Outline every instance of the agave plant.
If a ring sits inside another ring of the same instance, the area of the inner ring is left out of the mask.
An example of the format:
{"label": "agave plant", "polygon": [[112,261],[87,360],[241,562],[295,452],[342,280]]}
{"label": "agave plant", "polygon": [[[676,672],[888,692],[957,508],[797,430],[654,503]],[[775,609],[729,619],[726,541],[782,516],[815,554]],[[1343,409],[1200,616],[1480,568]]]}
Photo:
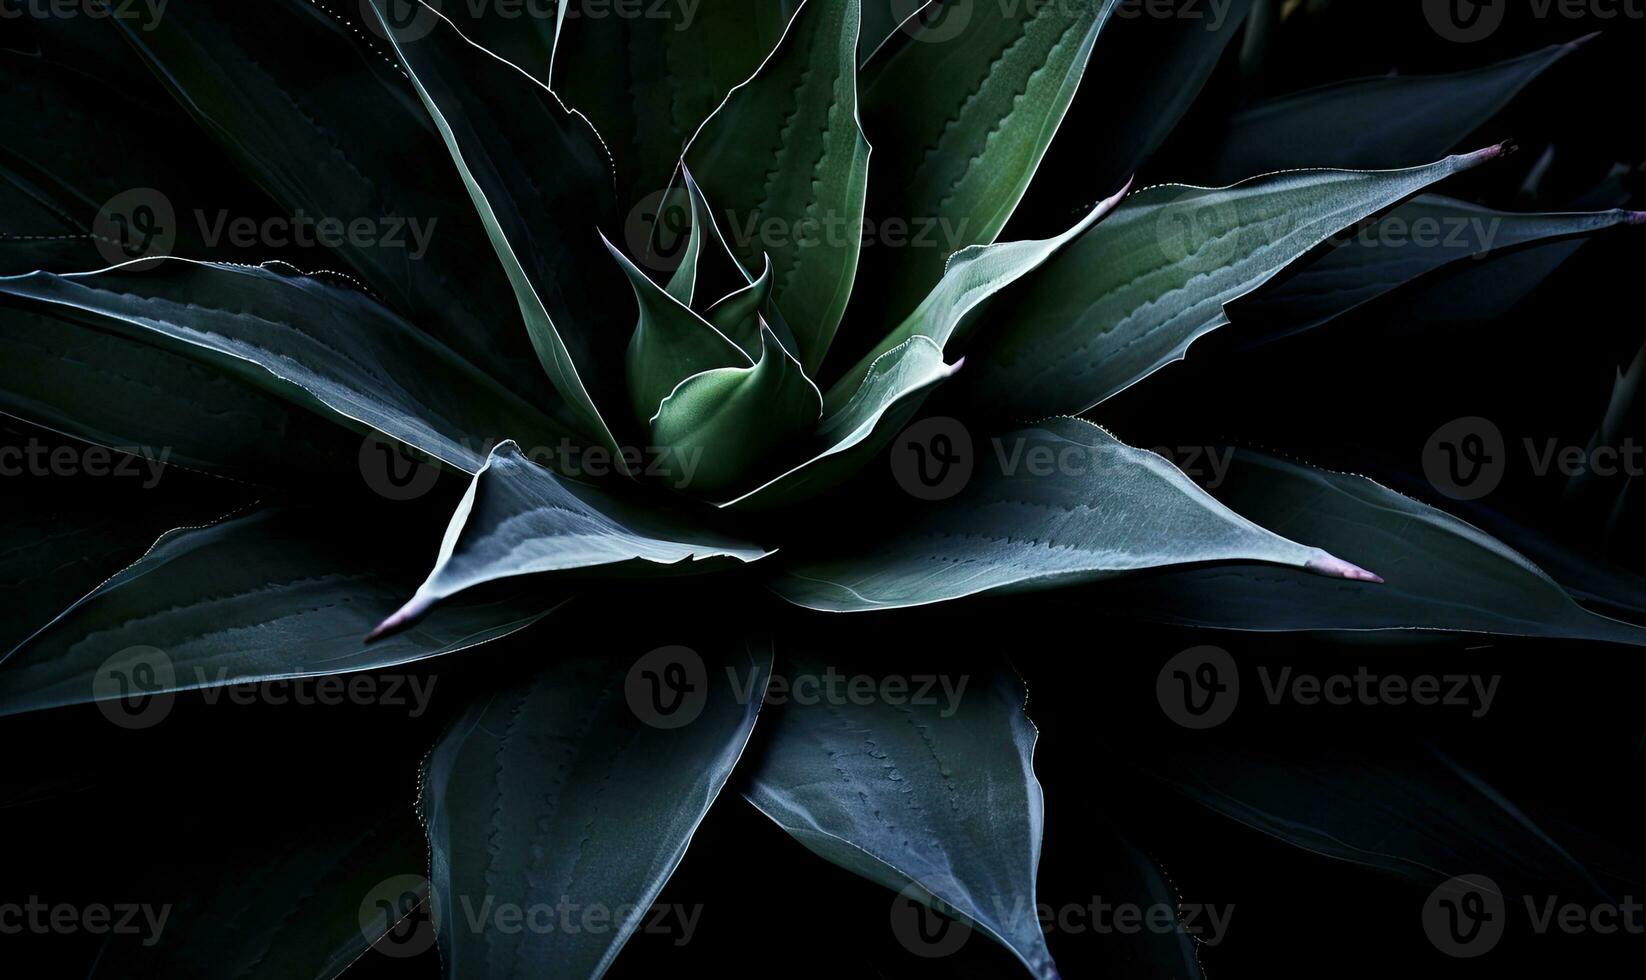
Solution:
{"label": "agave plant", "polygon": [[[1235,0],[1217,18],[1123,19],[1114,0],[916,5],[908,0],[720,0],[593,15],[583,6],[281,0],[231,5],[179,0],[153,21],[32,19],[6,61],[19,140],[3,154],[0,405],[29,446],[103,447],[164,465],[169,478],[113,499],[112,481],[27,480],[0,567],[17,594],[0,664],[0,707],[17,733],[91,702],[128,729],[220,688],[422,668],[470,679],[410,785],[335,787],[314,799],[302,846],[244,880],[226,863],[162,941],[100,953],[119,975],[338,975],[366,950],[416,945],[407,915],[425,898],[449,976],[600,976],[639,932],[709,810],[751,805],[809,852],[989,937],[1036,977],[1058,975],[1035,900],[1044,818],[1027,690],[991,630],[1030,608],[1057,649],[1098,614],[1221,629],[1457,632],[1641,643],[1639,628],[1589,610],[1529,560],[1457,517],[1365,478],[1242,451],[1214,495],[1166,458],[1101,428],[1107,407],[1220,329],[1261,345],[1322,326],[1465,260],[1642,222],[1617,209],[1508,213],[1438,191],[1466,171],[1496,167],[1506,144],[1457,147],[1576,46],[1564,44],[1460,75],[1369,79],[1283,97],[1216,121],[1198,158],[1206,185],[1134,183],[1220,65],[1258,48],[1278,6]],[[1337,830],[1329,787],[1266,810],[1250,786],[1303,770],[1250,761],[1178,783],[1209,807],[1316,851],[1421,879],[1466,871]],[[1217,693],[1220,663],[1191,659],[1161,674],[1162,705],[1178,684],[1196,716]],[[1464,231],[1423,249],[1380,249],[1361,232],[1429,221]],[[1304,413],[1356,408],[1357,396],[1315,379],[1291,394]],[[1146,951],[1163,976],[1199,973],[1193,944],[1172,942]],[[1461,789],[1432,796],[1433,841],[1472,811]],[[1149,856],[1130,850],[1128,886],[1159,898],[1171,889]],[[597,928],[533,928],[534,910],[601,909]],[[415,807],[427,841],[427,867],[386,830]],[[939,649],[935,674],[904,670],[916,634]],[[368,737],[428,747],[417,727]],[[228,221],[190,220],[227,200]],[[1056,588],[1073,606],[1018,594]]]}

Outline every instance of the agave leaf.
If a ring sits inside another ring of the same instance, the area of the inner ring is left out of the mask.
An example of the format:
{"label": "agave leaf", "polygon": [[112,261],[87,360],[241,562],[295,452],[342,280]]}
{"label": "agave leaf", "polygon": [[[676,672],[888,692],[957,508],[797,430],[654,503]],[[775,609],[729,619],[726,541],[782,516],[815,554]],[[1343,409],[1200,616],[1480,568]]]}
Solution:
{"label": "agave leaf", "polygon": [[[1093,194],[1114,187],[1142,169],[1184,117],[1212,75],[1231,40],[1241,32],[1253,0],[1231,0],[1225,5],[1181,5],[1183,16],[1118,16],[1100,33],[1085,74],[1056,139],[1046,153],[1006,234],[1013,237],[1038,237],[1045,231],[1039,222],[1051,220],[1060,228],[1069,216],[1089,209]],[[1101,141],[1089,138],[1090,133],[1103,133]]]}
{"label": "agave leaf", "polygon": [[746,510],[761,510],[805,500],[842,483],[885,446],[911,418],[934,386],[953,375],[960,365],[945,365],[943,348],[979,306],[996,293],[1040,265],[1113,208],[1125,194],[1124,190],[1094,207],[1085,218],[1063,234],[1046,240],[972,247],[954,257],[936,289],[907,320],[826,392],[823,417],[802,462],[753,490],[726,502],[723,506]]}
{"label": "agave leaf", "polygon": [[1436,195],[1422,195],[1394,209],[1367,229],[1273,287],[1260,290],[1230,306],[1230,316],[1238,322],[1262,326],[1261,343],[1320,327],[1444,266],[1470,258],[1491,258],[1501,251],[1548,240],[1592,234],[1619,225],[1646,223],[1646,213],[1617,210],[1594,212],[1522,214],[1498,211]]}
{"label": "agave leaf", "polygon": [[[0,625],[0,651],[9,651],[67,607],[142,555],[164,531],[226,513],[239,494],[217,486],[182,489],[158,482],[162,471],[138,467],[127,478],[118,477],[118,464],[110,462],[110,475],[27,481],[7,493],[10,505],[0,516],[0,590],[7,594],[10,613]],[[0,441],[22,449],[19,438]]]}
{"label": "agave leaf", "polygon": [[68,321],[80,322],[159,346],[315,411],[354,429],[380,432],[466,473],[478,471],[491,444],[505,435],[547,440],[564,432],[437,341],[432,340],[351,285],[270,265],[259,267],[219,265],[172,258],[144,272],[128,265],[100,272],[60,276],[44,273],[0,279],[0,299]]}
{"label": "agave leaf", "polygon": [[945,364],[941,348],[925,336],[915,336],[877,358],[869,367],[863,383],[847,402],[823,417],[818,423],[803,462],[750,491],[723,503],[724,507],[740,510],[764,510],[804,501],[846,481],[886,444],[912,417],[931,389],[959,368]]}
{"label": "agave leaf", "polygon": [[1304,163],[1310,166],[1361,169],[1407,168],[1443,155],[1488,122],[1520,92],[1553,65],[1578,48],[1580,41],[1548,47],[1507,61],[1455,74],[1431,76],[1386,76],[1346,81],[1260,103],[1234,116],[1202,179],[1209,184],[1225,184]]}
{"label": "agave leaf", "polygon": [[780,596],[806,608],[845,612],[918,606],[1001,589],[1017,591],[1070,585],[1148,568],[1216,561],[1258,561],[1307,569],[1328,576],[1375,582],[1377,577],[1314,547],[1306,547],[1264,529],[1218,503],[1159,455],[1124,445],[1101,428],[1079,419],[1055,418],[978,446],[977,472],[955,499],[923,511],[898,515],[893,525],[828,555],[798,558],[785,562],[771,586]]}
{"label": "agave leaf", "polygon": [[[361,2],[318,4],[302,0],[271,0],[256,4],[188,4],[169,9],[151,25],[114,17],[108,28],[119,32],[211,139],[294,219],[374,222],[375,233],[364,237],[349,233],[330,243],[343,261],[392,307],[533,402],[548,394],[530,344],[507,314],[514,302],[508,283],[487,247],[487,236],[462,186],[450,171],[410,163],[439,159],[441,140],[377,31]],[[174,175],[156,185],[186,208],[188,191]],[[243,214],[186,215],[179,209],[180,225],[240,219]]]}
{"label": "agave leaf", "polygon": [[690,488],[706,494],[722,493],[743,483],[761,462],[820,420],[823,398],[800,365],[769,328],[762,330],[763,349],[759,360],[752,366],[708,370],[684,379],[661,403],[650,423],[653,440],[667,449],[669,458],[683,465],[687,460],[699,460]]}
{"label": "agave leaf", "polygon": [[1587,868],[1531,816],[1478,775],[1437,749],[1382,745],[1376,758],[1354,747],[1293,738],[1282,744],[1239,745],[1225,741],[1197,740],[1191,751],[1162,752],[1158,744],[1151,747],[1171,785],[1193,801],[1262,833],[1317,854],[1426,883],[1437,883],[1455,875],[1484,873],[1513,893],[1556,886],[1588,894],[1606,893]]}
{"label": "agave leaf", "polygon": [[298,508],[270,506],[208,526],[169,531],[147,552],[0,660],[0,715],[120,696],[101,681],[142,670],[153,676],[142,687],[151,694],[281,678],[305,677],[396,665],[474,646],[518,630],[545,615],[546,600],[489,597],[454,602],[424,623],[381,644],[366,646],[361,637],[395,606],[410,586],[401,570],[411,566],[420,541],[405,535],[403,512],[395,521],[358,514],[332,527],[326,514]]}
{"label": "agave leaf", "polygon": [[577,416],[586,435],[622,460],[617,441],[598,407],[622,403],[621,376],[608,368],[620,361],[621,337],[609,298],[619,290],[616,272],[600,253],[599,226],[612,218],[613,201],[609,162],[597,136],[584,119],[567,110],[549,89],[467,39],[444,16],[429,10],[440,22],[425,37],[393,43],[460,173],[514,291],[530,340],[549,379]]}
{"label": "agave leaf", "polygon": [[[949,703],[889,704],[881,698],[837,704],[797,698],[772,713],[770,730],[744,794],[753,805],[812,852],[837,865],[967,923],[1006,947],[1038,978],[1058,976],[1037,917],[1034,896],[1043,825],[1043,798],[1031,763],[1037,732],[1025,713],[1026,689],[1012,669],[996,662],[968,674],[960,696]],[[784,657],[784,669],[792,687],[824,683],[825,665],[808,657]]]}
{"label": "agave leaf", "polygon": [[1421,629],[1646,643],[1646,630],[1586,611],[1536,565],[1477,528],[1362,477],[1321,471],[1259,453],[1236,452],[1217,493],[1220,500],[1244,517],[1277,532],[1307,540],[1348,559],[1374,560],[1387,583],[1374,588],[1350,582],[1331,582],[1279,568],[1240,565],[1184,570],[1112,584],[1099,600],[1141,618],[1220,628],[1263,630],[1360,630]]}
{"label": "agave leaf", "polygon": [[963,4],[909,25],[876,53],[863,70],[862,98],[865,127],[877,149],[875,192],[868,211],[878,229],[889,219],[923,224],[941,220],[944,247],[889,248],[875,260],[864,300],[886,324],[903,318],[942,276],[946,256],[965,247],[993,243],[1022,198],[1075,93],[1099,33],[1115,8],[1116,0],[1067,0],[1055,3]]}
{"label": "agave leaf", "polygon": [[1500,156],[1499,146],[1418,168],[1389,171],[1300,171],[1270,175],[1218,190],[1162,184],[1131,196],[990,311],[997,325],[984,335],[973,394],[983,404],[1025,420],[1059,412],[1081,413],[1185,355],[1191,343],[1227,322],[1224,305],[1256,289],[1337,232],[1451,175]]}
{"label": "agave leaf", "polygon": [[745,351],[665,289],[656,284],[607,241],[607,247],[630,281],[639,309],[639,317],[628,346],[625,360],[631,408],[637,419],[643,422],[651,418],[677,385],[693,375],[716,369],[746,367],[754,364]]}
{"label": "agave leaf", "polygon": [[620,184],[636,200],[665,187],[692,133],[736,85],[744,81],[774,49],[799,5],[799,0],[716,0],[712,3],[648,4],[648,15],[566,18],[556,56],[553,87],[573,107],[588,115],[613,153]]}
{"label": "agave leaf", "polygon": [[198,360],[196,349],[180,353],[50,315],[19,308],[0,308],[0,411],[75,438],[134,456],[144,463],[163,462],[229,476],[242,481],[277,484],[350,467],[359,447],[359,439],[301,406],[230,377]]}
{"label": "agave leaf", "polygon": [[[784,310],[806,373],[815,373],[838,327],[851,294],[858,263],[870,148],[857,117],[856,57],[859,22],[859,0],[807,0],[777,48],[750,80],[736,87],[692,139],[684,155],[710,200],[727,215],[731,228],[730,248],[747,269],[764,251],[774,265],[773,303]],[[775,236],[765,232],[773,222],[783,226]]]}
{"label": "agave leaf", "polygon": [[674,513],[664,508],[641,506],[592,486],[560,477],[532,460],[512,441],[497,445],[453,513],[433,569],[411,600],[373,630],[373,639],[401,630],[441,600],[485,583],[544,572],[629,566],[637,571],[664,572],[684,563],[753,562],[770,552],[701,526],[699,515]]}
{"label": "agave leaf", "polygon": [[[742,348],[752,361],[760,357],[762,350],[762,326],[766,321],[762,311],[771,312],[771,292],[773,281],[772,264],[769,257],[765,257],[761,275],[749,284],[730,293],[709,307],[704,318],[718,330]],[[785,339],[780,333],[779,339],[792,354],[796,348],[791,338]]]}
{"label": "agave leaf", "polygon": [[[449,975],[461,977],[565,976],[598,977],[605,973],[680,861],[692,836],[745,748],[764,697],[771,666],[770,644],[750,641],[694,649],[672,647],[679,659],[668,664],[698,675],[675,714],[654,719],[646,703],[646,663],[615,660],[609,650],[561,652],[533,677],[479,700],[436,745],[426,766],[421,800],[431,848],[431,878],[441,949]],[[579,911],[603,910],[611,916],[605,928],[506,931],[485,919],[495,906],[562,908],[566,902]]]}

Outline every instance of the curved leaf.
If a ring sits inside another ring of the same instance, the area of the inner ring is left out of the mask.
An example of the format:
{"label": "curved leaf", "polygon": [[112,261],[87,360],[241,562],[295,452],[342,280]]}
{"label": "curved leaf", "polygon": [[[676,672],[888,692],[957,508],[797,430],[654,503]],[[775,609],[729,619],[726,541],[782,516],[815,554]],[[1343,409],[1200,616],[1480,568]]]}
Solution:
{"label": "curved leaf", "polygon": [[869,212],[876,228],[888,220],[922,223],[941,220],[946,238],[942,248],[910,245],[877,256],[861,307],[882,323],[895,322],[908,314],[942,274],[946,257],[964,247],[994,243],[1023,196],[1076,91],[1098,35],[1116,6],[1116,0],[1066,0],[1050,3],[965,3],[906,26],[863,67],[863,122],[879,154]]}
{"label": "curved leaf", "polygon": [[1504,62],[1456,74],[1432,76],[1386,76],[1346,81],[1261,103],[1235,115],[1202,180],[1211,184],[1233,183],[1263,173],[1299,166],[1365,169],[1408,168],[1446,153],[1496,115],[1523,89],[1582,42],[1556,45]]}
{"label": "curved leaf", "polygon": [[100,272],[60,276],[42,273],[0,280],[0,298],[68,321],[82,322],[178,353],[357,429],[382,433],[467,473],[479,470],[487,447],[504,436],[548,440],[563,431],[441,344],[429,338],[349,284],[271,266],[253,267],[206,264],[173,258],[145,272],[128,265]]}
{"label": "curved leaf", "polygon": [[1470,258],[1492,259],[1500,251],[1543,241],[1592,234],[1611,227],[1646,223],[1646,213],[1618,210],[1594,212],[1521,214],[1498,211],[1436,195],[1422,195],[1392,210],[1364,230],[1273,288],[1263,289],[1230,305],[1230,319],[1262,325],[1261,343],[1320,327],[1444,266]]}
{"label": "curved leaf", "polygon": [[639,308],[639,317],[626,352],[627,381],[631,408],[639,422],[651,419],[678,385],[693,375],[717,369],[747,367],[753,363],[744,350],[695,313],[677,297],[654,282],[607,241],[607,247],[628,278]]}
{"label": "curved leaf", "polygon": [[545,572],[630,565],[646,571],[665,572],[668,566],[714,560],[752,562],[771,552],[698,526],[702,519],[652,506],[641,506],[586,484],[562,478],[527,457],[516,443],[506,441],[494,449],[450,519],[434,568],[412,598],[371,632],[372,640],[404,628],[441,600],[484,583]]}
{"label": "curved leaf", "polygon": [[599,226],[610,222],[614,205],[608,158],[588,121],[567,110],[547,87],[468,40],[442,14],[426,9],[439,22],[426,37],[392,41],[454,161],[514,291],[530,340],[551,382],[577,416],[586,435],[614,453],[619,447],[599,408],[622,402],[621,377],[609,368],[620,361],[621,339],[609,297],[620,292],[616,272],[600,253]]}
{"label": "curved leaf", "polygon": [[999,325],[984,334],[974,395],[983,404],[1021,419],[1083,412],[1178,359],[1198,337],[1227,323],[1224,305],[1257,288],[1332,235],[1446,177],[1502,155],[1500,146],[1418,168],[1392,171],[1301,171],[1277,174],[1218,189],[1162,185],[1134,193],[990,312]]}
{"label": "curved leaf", "polygon": [[274,679],[316,676],[401,664],[474,646],[521,629],[545,615],[546,601],[520,597],[461,600],[391,640],[367,647],[361,637],[394,607],[409,586],[401,570],[412,565],[419,541],[408,541],[400,524],[356,515],[332,525],[325,513],[297,508],[265,508],[209,526],[169,531],[146,553],[0,660],[0,715],[117,697],[103,680],[147,666],[144,695]]}
{"label": "curved leaf", "polygon": [[[869,148],[857,116],[856,56],[859,25],[859,0],[806,0],[777,48],[750,80],[736,87],[694,136],[684,155],[709,199],[727,215],[733,252],[747,269],[765,252],[774,266],[773,301],[783,311],[797,342],[800,361],[808,374],[815,373],[834,336],[852,293],[861,244]],[[766,228],[774,223],[782,226],[774,236]]]}
{"label": "curved leaf", "polygon": [[1601,640],[1646,645],[1646,630],[1586,611],[1538,567],[1502,543],[1465,522],[1362,477],[1322,471],[1261,454],[1243,451],[1233,454],[1233,462],[1216,491],[1220,500],[1243,516],[1278,533],[1305,539],[1348,559],[1374,561],[1387,583],[1374,588],[1350,582],[1331,582],[1277,568],[1238,565],[1179,571],[1113,584],[1095,599],[1142,618],[1217,628],[1260,630],[1365,630],[1420,629]]}
{"label": "curved leaf", "polygon": [[1160,566],[1232,560],[1259,561],[1308,569],[1325,576],[1377,582],[1376,576],[1316,548],[1307,547],[1271,533],[1218,503],[1160,455],[1126,446],[1097,426],[1077,419],[1060,418],[992,440],[990,447],[977,446],[977,472],[953,500],[906,514],[828,555],[789,560],[771,586],[781,597],[802,606],[826,611],[851,612],[923,605],[1001,589],[1019,590],[1062,586]]}
{"label": "curved leaf", "polygon": [[[634,663],[614,659],[608,650],[560,653],[533,677],[478,701],[436,745],[425,767],[421,804],[431,849],[431,881],[442,955],[450,977],[598,977],[605,973],[630,935],[639,927],[743,751],[762,703],[772,665],[769,643],[722,643],[711,648],[664,647],[647,656],[665,655],[696,684],[670,715],[654,716],[646,703],[646,657]],[[504,921],[536,923],[569,907],[586,928],[499,928]]]}
{"label": "curved leaf", "polygon": [[[963,675],[959,697],[947,704],[893,704],[878,698],[839,704],[795,698],[776,712],[744,795],[753,805],[811,851],[837,865],[970,924],[1010,950],[1038,978],[1058,976],[1036,914],[1035,887],[1043,826],[1043,798],[1031,764],[1037,732],[1025,713],[1026,690],[1017,675],[999,662],[985,666],[983,676]],[[827,684],[823,663],[784,657],[784,669],[793,690]]]}

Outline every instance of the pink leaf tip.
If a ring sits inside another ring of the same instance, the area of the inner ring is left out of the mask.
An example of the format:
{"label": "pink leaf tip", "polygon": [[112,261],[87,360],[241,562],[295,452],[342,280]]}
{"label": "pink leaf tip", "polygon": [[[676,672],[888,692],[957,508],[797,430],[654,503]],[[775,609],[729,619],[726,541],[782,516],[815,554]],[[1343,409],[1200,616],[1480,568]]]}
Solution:
{"label": "pink leaf tip", "polygon": [[1383,584],[1385,580],[1376,574],[1351,563],[1322,552],[1320,557],[1310,559],[1304,566],[1309,570],[1321,575],[1355,581],[1360,581]]}
{"label": "pink leaf tip", "polygon": [[369,644],[388,636],[406,627],[426,613],[432,604],[432,600],[419,596],[415,596],[398,610],[385,619],[365,637],[365,642]]}

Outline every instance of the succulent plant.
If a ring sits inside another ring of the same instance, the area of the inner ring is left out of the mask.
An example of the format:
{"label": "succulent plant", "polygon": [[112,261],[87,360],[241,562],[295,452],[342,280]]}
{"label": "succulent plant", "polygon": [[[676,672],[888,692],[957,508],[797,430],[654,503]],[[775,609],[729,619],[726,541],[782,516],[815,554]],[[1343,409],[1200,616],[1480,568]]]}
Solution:
{"label": "succulent plant", "polygon": [[[1279,6],[1238,0],[1128,34],[1117,0],[916,4],[908,0],[741,0],[614,7],[297,0],[228,5],[178,1],[153,20],[31,18],[27,44],[5,51],[16,144],[0,152],[0,410],[17,420],[13,450],[106,459],[155,477],[117,497],[108,480],[27,480],[0,561],[17,597],[0,650],[0,710],[16,732],[95,702],[128,736],[213,690],[430,668],[470,679],[418,770],[416,802],[429,860],[382,828],[413,813],[409,787],[315,797],[313,834],[269,871],[211,883],[161,943],[120,945],[107,959],[121,975],[338,975],[371,945],[391,952],[434,936],[449,976],[600,976],[639,932],[710,808],[751,806],[815,855],[989,937],[1036,977],[1058,975],[1035,903],[1044,816],[1026,688],[993,632],[1017,608],[1035,608],[1055,648],[1097,615],[1232,631],[1420,631],[1642,643],[1639,627],[1588,608],[1520,553],[1443,510],[1360,477],[1242,450],[1208,491],[1173,461],[1103,429],[1106,409],[1215,331],[1261,347],[1314,330],[1461,264],[1643,221],[1619,208],[1510,213],[1438,190],[1506,155],[1505,143],[1456,148],[1576,45],[1561,45],[1460,75],[1370,79],[1282,97],[1216,121],[1197,159],[1207,185],[1136,182],[1221,64],[1250,62]],[[1393,844],[1357,859],[1360,840],[1307,826],[1329,805],[1305,794],[1302,813],[1272,810],[1208,776],[1184,784],[1200,803],[1312,850],[1420,876],[1436,871]],[[1162,705],[1177,692],[1196,730],[1226,680],[1223,661],[1195,655],[1160,673]],[[1366,402],[1320,373],[1293,381],[1298,413],[1362,412]],[[1199,974],[1192,943],[1148,948],[1161,975]],[[1128,850],[1131,882],[1157,898],[1171,888],[1148,855]],[[582,929],[534,927],[534,911],[600,910]],[[1392,249],[1372,235],[1445,229],[1428,248]],[[914,635],[938,649],[935,672],[906,671]],[[427,738],[416,726],[367,736],[396,743]]]}

